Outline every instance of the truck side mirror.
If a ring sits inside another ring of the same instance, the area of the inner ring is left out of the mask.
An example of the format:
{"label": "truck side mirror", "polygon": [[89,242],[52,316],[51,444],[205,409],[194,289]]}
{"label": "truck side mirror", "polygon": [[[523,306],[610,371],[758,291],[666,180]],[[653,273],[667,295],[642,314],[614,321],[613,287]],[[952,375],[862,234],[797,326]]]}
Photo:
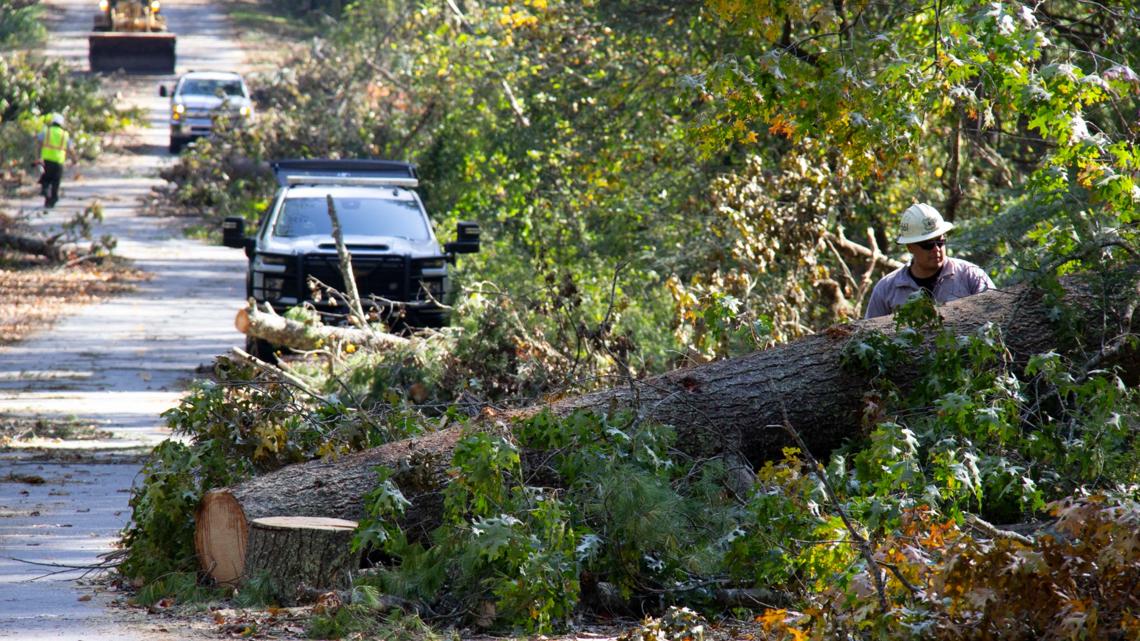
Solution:
{"label": "truck side mirror", "polygon": [[167,97],[168,95],[168,91],[166,86],[164,85],[160,85],[159,92],[160,97]]}
{"label": "truck side mirror", "polygon": [[223,245],[227,247],[236,248],[245,248],[250,245],[250,241],[246,238],[245,231],[245,220],[241,217],[226,217],[222,222]]}
{"label": "truck side mirror", "polygon": [[456,232],[457,236],[455,241],[444,244],[445,252],[453,258],[455,254],[468,253],[475,253],[479,251],[480,247],[480,228],[477,222],[466,221],[458,221]]}

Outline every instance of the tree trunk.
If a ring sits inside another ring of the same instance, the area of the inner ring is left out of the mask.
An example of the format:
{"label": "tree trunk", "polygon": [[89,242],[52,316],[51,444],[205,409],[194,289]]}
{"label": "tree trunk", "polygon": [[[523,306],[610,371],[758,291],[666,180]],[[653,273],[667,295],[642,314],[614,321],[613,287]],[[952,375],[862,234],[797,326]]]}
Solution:
{"label": "tree trunk", "polygon": [[42,256],[54,262],[63,262],[68,259],[70,255],[80,253],[78,247],[72,243],[57,243],[55,239],[45,239],[36,237],[11,234],[0,231],[0,247],[21,253]]}
{"label": "tree trunk", "polygon": [[[847,439],[860,437],[870,382],[865,374],[848,370],[840,363],[845,348],[867,330],[893,332],[893,319],[886,317],[837,326],[795,342],[741,357],[714,362],[636,381],[617,388],[553,403],[548,408],[561,416],[582,409],[605,413],[621,408],[635,408],[643,418],[672,425],[678,432],[677,447],[695,457],[724,456],[758,465],[791,443],[782,426],[786,421],[797,428],[814,455],[822,456]],[[375,486],[375,467],[382,464],[396,471],[392,479],[412,503],[401,524],[410,539],[418,539],[438,524],[442,502],[439,490],[447,481],[446,473],[459,430],[449,429],[342,457],[297,464],[216,492],[203,504],[197,526],[199,530],[224,522],[244,531],[250,519],[271,515],[325,516],[358,520],[364,515],[363,496]],[[1038,292],[1021,287],[1007,291],[993,290],[940,307],[947,328],[966,335],[991,322],[1000,327],[1014,361],[1023,365],[1032,355],[1052,350],[1065,351],[1049,320],[1052,308]],[[1065,302],[1089,313],[1088,322],[1076,325],[1084,331],[1085,345],[1100,345],[1130,328],[1108,327],[1088,288],[1070,283]],[[916,373],[906,367],[887,374],[892,381],[905,387]],[[1134,376],[1140,365],[1132,351],[1117,360]],[[478,424],[483,429],[510,429],[495,417],[486,417]],[[199,556],[206,571],[217,554],[199,548]],[[504,418],[525,417],[541,407],[511,414]],[[228,510],[217,511],[213,506],[225,504]]]}
{"label": "tree trunk", "polygon": [[270,309],[266,311],[259,310],[253,303],[249,307],[239,310],[235,318],[235,328],[246,335],[267,341],[272,344],[304,351],[314,350],[333,343],[344,343],[365,346],[375,350],[382,350],[407,344],[409,339],[392,334],[365,329],[316,325],[309,325],[279,316]]}
{"label": "tree trunk", "polygon": [[314,588],[319,591],[345,589],[351,585],[353,573],[359,568],[359,554],[351,552],[351,542],[357,522],[332,518],[284,516],[255,519],[250,523],[245,568],[246,577],[267,576],[276,587],[284,605],[296,604],[298,594]]}
{"label": "tree trunk", "polygon": [[412,504],[406,511],[401,525],[412,539],[423,537],[436,526],[442,507],[441,489],[447,482],[446,471],[451,459],[451,452],[460,435],[459,430],[449,429],[339,457],[332,457],[292,466],[247,481],[235,487],[213,490],[206,494],[196,513],[195,546],[201,569],[218,583],[231,584],[245,574],[245,552],[250,522],[259,518],[278,516],[329,517],[357,521],[365,516],[364,495],[376,486],[378,465],[394,470],[393,480]]}

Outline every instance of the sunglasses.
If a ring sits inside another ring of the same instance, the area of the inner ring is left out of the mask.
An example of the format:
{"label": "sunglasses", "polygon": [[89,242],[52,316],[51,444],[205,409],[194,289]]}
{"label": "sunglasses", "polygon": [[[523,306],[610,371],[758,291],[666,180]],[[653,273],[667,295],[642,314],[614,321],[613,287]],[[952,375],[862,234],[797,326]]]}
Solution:
{"label": "sunglasses", "polygon": [[937,247],[944,247],[946,244],[946,238],[940,238],[942,239],[929,240],[917,243],[916,244],[922,249],[926,251],[930,251]]}

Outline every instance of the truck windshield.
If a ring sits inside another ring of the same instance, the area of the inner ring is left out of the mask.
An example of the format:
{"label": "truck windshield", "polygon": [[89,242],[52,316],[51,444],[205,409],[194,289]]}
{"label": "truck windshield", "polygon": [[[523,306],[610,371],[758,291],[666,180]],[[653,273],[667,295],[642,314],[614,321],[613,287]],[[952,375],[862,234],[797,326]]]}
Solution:
{"label": "truck windshield", "polygon": [[180,94],[187,95],[206,95],[215,96],[219,95],[231,97],[244,95],[240,83],[236,81],[204,79],[187,79],[184,83]]}
{"label": "truck windshield", "polygon": [[[344,236],[381,236],[405,238],[411,240],[426,240],[430,238],[427,222],[416,201],[379,198],[333,198]],[[294,237],[313,236],[332,237],[332,226],[328,213],[327,200],[323,198],[295,198],[287,199],[274,227],[274,235],[282,237]]]}

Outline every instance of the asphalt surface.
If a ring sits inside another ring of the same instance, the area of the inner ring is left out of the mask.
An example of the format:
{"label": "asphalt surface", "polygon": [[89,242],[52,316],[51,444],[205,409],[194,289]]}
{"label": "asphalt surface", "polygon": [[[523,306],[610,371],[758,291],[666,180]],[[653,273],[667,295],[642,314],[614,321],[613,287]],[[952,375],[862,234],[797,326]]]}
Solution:
{"label": "asphalt surface", "polygon": [[[135,292],[82,308],[17,345],[0,348],[0,415],[73,419],[92,424],[112,436],[96,440],[32,442],[0,452],[0,638],[102,641],[185,639],[193,635],[107,604],[117,597],[85,570],[113,548],[129,516],[128,497],[140,467],[139,453],[170,436],[160,413],[178,404],[190,382],[220,354],[245,341],[232,326],[244,294],[245,255],[238,251],[184,238],[185,219],[145,216],[140,203],[160,181],[156,172],[175,161],[168,153],[167,99],[159,97],[160,84],[173,85],[176,75],[115,77],[105,89],[146,110],[148,122],[118,139],[122,151],[102,156],[97,165],[66,168],[61,199],[55,210],[44,214],[38,193],[29,189],[25,197],[0,203],[6,212],[27,212],[44,231],[55,227],[97,200],[103,205],[105,219],[94,234],[111,234],[119,240],[116,251],[153,276]],[[245,70],[239,36],[229,25],[218,3],[191,0],[163,4],[171,31],[177,34],[178,73],[193,69]],[[45,0],[52,34],[47,53],[65,60],[78,71],[87,71],[87,36],[96,4],[93,0]]]}

